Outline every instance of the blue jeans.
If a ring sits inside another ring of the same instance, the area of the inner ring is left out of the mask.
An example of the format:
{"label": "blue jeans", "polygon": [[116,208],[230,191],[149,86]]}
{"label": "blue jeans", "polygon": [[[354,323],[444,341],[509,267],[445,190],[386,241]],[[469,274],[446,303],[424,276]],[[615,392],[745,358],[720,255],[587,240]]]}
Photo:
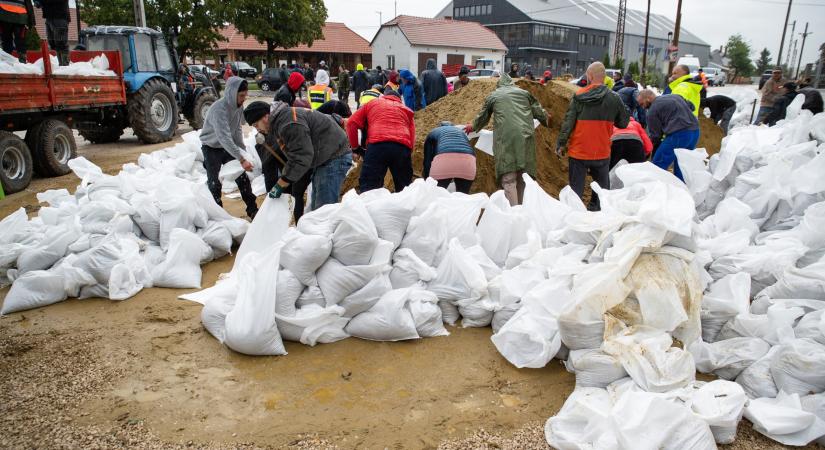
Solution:
{"label": "blue jeans", "polygon": [[312,188],[311,201],[312,209],[315,210],[327,204],[337,203],[340,197],[342,184],[349,170],[352,166],[352,156],[349,152],[345,154],[331,159],[325,163],[315,168],[312,180]]}
{"label": "blue jeans", "polygon": [[773,112],[773,107],[764,106],[760,106],[756,117],[753,124],[757,125],[761,124],[764,119]]}
{"label": "blue jeans", "polygon": [[674,175],[681,180],[684,181],[675,153],[675,148],[682,148],[694,150],[700,135],[700,130],[683,130],[668,135],[661,143],[656,151],[652,161],[656,165],[664,170],[668,170],[672,163],[674,166]]}

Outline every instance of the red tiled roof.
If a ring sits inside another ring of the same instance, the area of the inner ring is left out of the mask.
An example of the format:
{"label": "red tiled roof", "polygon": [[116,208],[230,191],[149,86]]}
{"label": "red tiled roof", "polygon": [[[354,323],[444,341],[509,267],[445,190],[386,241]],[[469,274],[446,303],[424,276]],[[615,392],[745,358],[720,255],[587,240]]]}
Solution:
{"label": "red tiled roof", "polygon": [[[68,37],[68,42],[78,42],[78,37],[76,19],[76,8],[69,8],[69,12],[70,18],[69,22]],[[42,9],[35,8],[35,27],[40,38],[44,40],[47,39],[45,19],[42,18]],[[85,28],[87,24],[81,21],[81,28]]]}
{"label": "red tiled roof", "polygon": [[427,46],[491,49],[506,51],[507,48],[494,32],[480,24],[475,22],[428,18],[402,15],[388,22],[384,23],[382,27],[398,26],[412,45]]}
{"label": "red tiled roof", "polygon": [[[323,31],[323,38],[315,40],[311,46],[301,45],[285,50],[292,52],[344,53],[359,54],[371,54],[372,50],[368,41],[341,23],[333,22],[326,22]],[[246,37],[231,24],[222,30],[221,34],[229,40],[217,42],[217,50],[243,50],[266,51],[266,45],[258,42],[253,36]],[[284,49],[277,49],[283,52]]]}

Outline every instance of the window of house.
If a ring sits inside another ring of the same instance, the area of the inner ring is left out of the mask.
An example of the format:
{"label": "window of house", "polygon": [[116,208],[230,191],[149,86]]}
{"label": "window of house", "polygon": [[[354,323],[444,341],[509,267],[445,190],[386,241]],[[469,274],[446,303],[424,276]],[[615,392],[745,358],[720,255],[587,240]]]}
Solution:
{"label": "window of house", "polygon": [[587,43],[587,35],[583,33],[579,33],[578,36],[578,43],[581,45],[586,45]]}
{"label": "window of house", "polygon": [[460,17],[460,8],[454,8],[454,14],[453,12],[454,17]]}
{"label": "window of house", "polygon": [[387,55],[387,68],[390,69],[394,69],[395,67],[395,56],[393,55]]}
{"label": "window of house", "polygon": [[590,35],[590,45],[595,46],[596,44],[596,35]]}
{"label": "window of house", "polygon": [[599,36],[599,45],[603,47],[606,47],[607,45],[607,37],[605,36]]}

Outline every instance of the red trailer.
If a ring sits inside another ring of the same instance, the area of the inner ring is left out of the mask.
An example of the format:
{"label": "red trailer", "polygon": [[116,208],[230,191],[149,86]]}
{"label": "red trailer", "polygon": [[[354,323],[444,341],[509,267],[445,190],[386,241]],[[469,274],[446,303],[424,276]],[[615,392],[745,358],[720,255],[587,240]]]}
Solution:
{"label": "red trailer", "polygon": [[[46,177],[63,175],[69,172],[68,161],[76,155],[76,145],[72,129],[79,123],[99,123],[106,117],[119,113],[127,101],[120,53],[116,51],[72,51],[69,58],[73,62],[89,61],[104,53],[115,76],[92,76],[54,75],[47,44],[44,40],[40,53],[29,52],[28,57],[30,63],[42,58],[44,65],[44,74],[0,74],[0,124],[4,128],[0,132],[0,181],[6,194],[18,192],[26,188],[30,182],[33,172]],[[25,140],[15,135],[14,131],[25,131]]]}

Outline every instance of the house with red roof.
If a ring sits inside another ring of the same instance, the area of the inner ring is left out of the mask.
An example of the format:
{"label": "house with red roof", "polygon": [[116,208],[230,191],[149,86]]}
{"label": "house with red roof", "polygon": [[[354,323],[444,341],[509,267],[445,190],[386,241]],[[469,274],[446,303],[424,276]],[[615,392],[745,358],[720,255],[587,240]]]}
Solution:
{"label": "house with red roof", "polygon": [[475,66],[478,60],[492,60],[494,69],[501,70],[507,48],[495,33],[479,23],[439,18],[429,18],[401,15],[382,25],[370,44],[372,48],[372,58],[376,65],[381,65],[386,68],[407,69],[418,75],[425,70],[427,59],[435,59],[437,67],[462,65]]}
{"label": "house with red roof", "polygon": [[[324,61],[337,74],[339,64],[343,64],[350,70],[354,70],[355,66],[360,63],[369,68],[372,61],[371,50],[369,42],[342,23],[332,22],[327,22],[323,28],[323,38],[315,40],[311,45],[301,45],[287,49],[282,48],[276,49],[276,59],[283,64],[301,64],[308,62],[313,67],[317,67],[320,61]],[[226,39],[217,43],[216,53],[222,63],[233,61],[248,61],[255,58],[262,58],[266,56],[266,43],[259,43],[253,36],[245,36],[232,25],[228,25],[221,32]]]}

